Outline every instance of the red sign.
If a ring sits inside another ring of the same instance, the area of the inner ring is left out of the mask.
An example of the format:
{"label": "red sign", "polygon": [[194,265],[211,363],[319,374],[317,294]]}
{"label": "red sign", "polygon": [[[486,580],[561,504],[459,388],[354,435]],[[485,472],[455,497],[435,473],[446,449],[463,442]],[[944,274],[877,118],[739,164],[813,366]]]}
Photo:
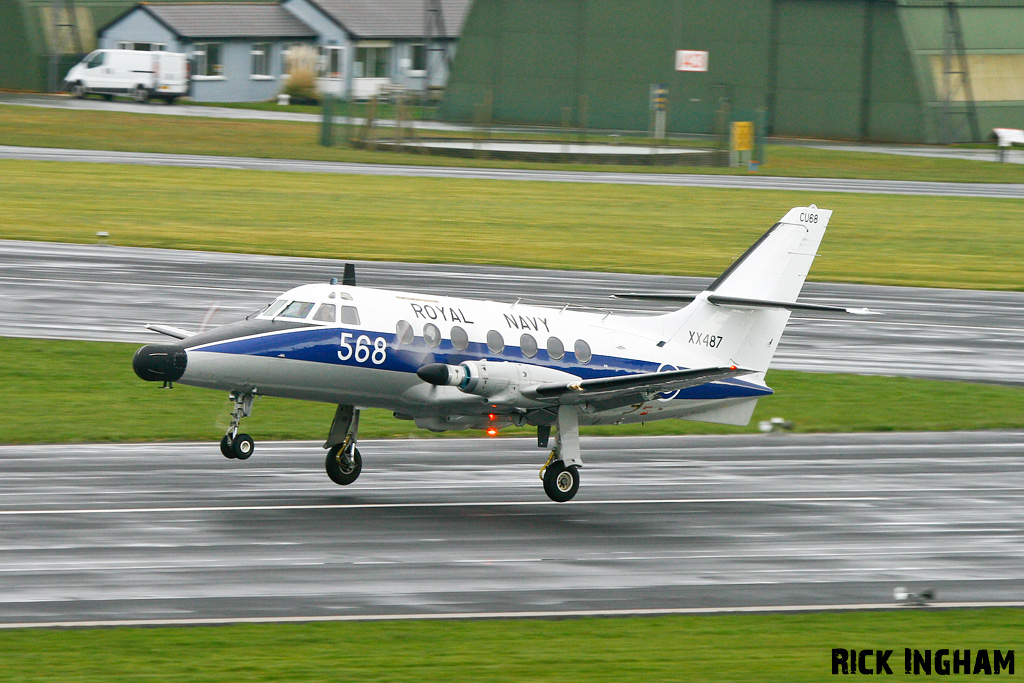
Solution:
{"label": "red sign", "polygon": [[709,53],[706,51],[676,50],[675,70],[679,71],[702,72],[708,71],[708,63]]}

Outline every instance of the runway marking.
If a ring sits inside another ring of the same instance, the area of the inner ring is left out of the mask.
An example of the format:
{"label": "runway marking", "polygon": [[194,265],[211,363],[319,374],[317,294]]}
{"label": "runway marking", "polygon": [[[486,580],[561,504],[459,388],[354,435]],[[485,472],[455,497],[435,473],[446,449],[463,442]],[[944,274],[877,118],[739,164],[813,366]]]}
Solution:
{"label": "runway marking", "polygon": [[[225,625],[236,624],[281,624],[330,622],[414,621],[529,619],[546,619],[600,617],[628,617],[690,615],[827,612],[876,611],[894,611],[910,609],[915,607],[892,603],[865,603],[861,604],[833,604],[785,606],[781,605],[734,607],[586,610],[459,613],[442,614],[434,613],[402,614],[226,618],[186,618],[174,619],[71,621],[0,623],[0,630],[30,629],[86,628]],[[1024,608],[1024,601],[986,602],[961,602],[932,604],[927,607],[931,610],[940,609]]]}
{"label": "runway marking", "polygon": [[0,276],[0,280],[5,280],[32,283],[44,282],[66,284],[66,283],[92,285],[129,287],[131,288],[148,287],[172,289],[182,289],[206,291],[220,291],[244,293],[248,294],[253,293],[264,295],[269,294],[274,295],[276,290],[235,288],[220,286],[203,286],[176,284],[168,284],[144,282],[79,280],[61,278]]}
{"label": "runway marking", "polygon": [[[295,504],[283,505],[211,506],[154,507],[146,508],[108,508],[59,510],[55,509],[27,510],[0,510],[0,516],[67,515],[163,513],[172,512],[218,512],[312,510],[335,509],[381,509],[491,507],[532,507],[557,505],[548,500],[529,501],[426,502],[414,503]],[[832,497],[788,497],[784,498],[762,497],[738,498],[716,498],[634,499],[591,501],[583,500],[571,502],[570,506],[695,504],[708,503],[714,504],[729,503],[799,503],[879,501],[886,499],[878,496],[836,496]]]}

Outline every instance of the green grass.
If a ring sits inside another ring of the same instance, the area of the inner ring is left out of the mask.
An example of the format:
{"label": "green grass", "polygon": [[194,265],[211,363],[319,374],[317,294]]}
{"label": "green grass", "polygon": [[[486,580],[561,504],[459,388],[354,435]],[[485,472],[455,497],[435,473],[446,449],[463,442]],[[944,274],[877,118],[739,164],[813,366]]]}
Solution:
{"label": "green grass", "polygon": [[[0,144],[11,145],[234,156],[457,166],[608,170],[640,172],[685,172],[743,174],[746,170],[699,167],[620,166],[486,161],[386,152],[359,151],[344,147],[326,148],[319,145],[320,128],[318,123],[241,120],[39,108],[0,104]],[[818,150],[801,146],[769,146],[766,162],[760,169],[761,175],[972,182],[1024,183],[1024,165]]]}
{"label": "green grass", "polygon": [[216,169],[191,169],[0,160],[0,236],[15,239],[93,242],[97,231],[109,231],[111,243],[120,245],[379,260],[468,263],[715,276],[791,207],[811,203],[836,210],[811,276],[815,280],[982,289],[1023,289],[1020,264],[1024,262],[1024,229],[1020,200],[788,192],[509,181],[353,176]]}
{"label": "green grass", "polygon": [[[219,440],[228,425],[231,404],[224,393],[178,385],[171,391],[138,379],[131,370],[131,356],[139,345],[68,341],[51,341],[0,337],[0,393],[9,407],[0,421],[0,443],[99,442],[174,440]],[[650,424],[584,428],[583,434],[638,435],[754,432],[758,421],[779,415],[795,422],[797,431],[807,432],[983,429],[1023,427],[1024,417],[1018,408],[1024,403],[1024,389],[988,385],[848,375],[771,371],[767,380],[777,394],[760,402],[749,427],[733,427],[675,420],[656,421]],[[261,396],[244,426],[255,439],[323,439],[329,427],[335,409],[331,405]],[[360,437],[374,438],[434,435],[380,410],[368,410],[361,421]],[[530,435],[530,429],[506,429],[501,435]]]}
{"label": "green grass", "polygon": [[[486,681],[692,681],[786,683],[831,680],[831,648],[896,650],[888,662],[894,674],[883,679],[904,680],[903,648],[922,649],[1019,650],[1024,611],[995,609],[974,611],[938,611],[862,612],[835,614],[679,616],[650,618],[338,623],[181,628],[103,629],[52,631],[25,630],[0,632],[1,679],[22,682],[171,681],[175,683],[231,681]],[[1015,661],[1015,680],[1022,662]]]}
{"label": "green grass", "polygon": [[[261,102],[235,102],[223,103],[211,102],[207,103],[187,102],[188,105],[195,106],[244,110],[310,114],[321,116],[323,112],[322,104],[298,104],[278,105],[275,99]],[[364,118],[371,108],[370,102],[346,102],[342,101],[335,104],[335,115]],[[417,104],[407,104],[405,117],[417,120],[433,121],[437,119],[437,108],[432,106],[425,107]],[[376,107],[376,118],[381,119],[394,119],[396,115],[396,105],[389,103],[380,102]]]}

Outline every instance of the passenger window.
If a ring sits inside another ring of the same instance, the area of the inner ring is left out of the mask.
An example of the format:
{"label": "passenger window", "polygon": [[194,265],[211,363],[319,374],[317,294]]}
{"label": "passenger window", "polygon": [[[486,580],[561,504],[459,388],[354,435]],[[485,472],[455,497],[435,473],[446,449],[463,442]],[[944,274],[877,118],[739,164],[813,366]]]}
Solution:
{"label": "passenger window", "polygon": [[303,319],[308,316],[314,305],[312,302],[293,301],[285,307],[283,311],[279,315],[282,317]]}
{"label": "passenger window", "polygon": [[592,357],[592,353],[589,344],[585,341],[579,338],[574,345],[574,350],[577,361],[584,364],[589,363]]}
{"label": "passenger window", "polygon": [[556,360],[561,360],[564,356],[564,346],[560,339],[553,336],[548,338],[546,348],[551,359]]}
{"label": "passenger window", "polygon": [[404,320],[399,320],[396,326],[396,332],[399,343],[403,345],[408,345],[414,340],[414,331],[412,325],[408,322]]}
{"label": "passenger window", "polygon": [[495,354],[499,354],[503,352],[505,345],[502,335],[497,330],[492,330],[487,333],[487,345],[490,351]]}
{"label": "passenger window", "polygon": [[469,346],[469,340],[467,332],[459,326],[453,326],[451,330],[451,339],[453,346],[456,350],[463,351]]}
{"label": "passenger window", "polygon": [[520,346],[523,354],[528,358],[532,358],[538,353],[538,345],[536,339],[531,335],[525,332],[520,339]]}
{"label": "passenger window", "polygon": [[332,323],[336,322],[337,312],[336,306],[332,304],[322,304],[317,310],[313,316],[313,320],[324,322]]}
{"label": "passenger window", "polygon": [[89,69],[95,68],[100,66],[104,63],[105,52],[98,52],[89,60],[88,65]]}
{"label": "passenger window", "polygon": [[343,324],[354,325],[360,325],[360,319],[357,308],[353,306],[341,306],[341,321]]}
{"label": "passenger window", "polygon": [[441,338],[441,334],[439,328],[432,323],[429,323],[424,326],[423,335],[425,342],[431,347],[436,347],[440,344]]}

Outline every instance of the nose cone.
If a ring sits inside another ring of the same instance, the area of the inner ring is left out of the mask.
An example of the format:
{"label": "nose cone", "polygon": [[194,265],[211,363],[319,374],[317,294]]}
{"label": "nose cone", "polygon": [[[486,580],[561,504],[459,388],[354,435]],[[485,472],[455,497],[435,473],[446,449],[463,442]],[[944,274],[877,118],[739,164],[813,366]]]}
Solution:
{"label": "nose cone", "polygon": [[174,382],[181,378],[184,373],[187,363],[187,355],[183,348],[173,344],[151,344],[140,348],[135,354],[132,361],[134,371],[142,379],[148,381]]}

